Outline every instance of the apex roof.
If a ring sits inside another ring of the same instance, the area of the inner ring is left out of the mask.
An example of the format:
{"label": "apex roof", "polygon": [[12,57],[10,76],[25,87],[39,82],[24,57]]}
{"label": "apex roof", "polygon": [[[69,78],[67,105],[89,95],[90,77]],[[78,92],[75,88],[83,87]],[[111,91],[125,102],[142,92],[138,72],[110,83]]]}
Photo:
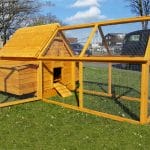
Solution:
{"label": "apex roof", "polygon": [[40,25],[42,26],[27,27],[19,29],[16,31],[7,43],[0,51],[0,57],[38,57],[38,56],[40,53],[48,43],[55,32],[58,29],[59,25],[60,24],[54,23],[56,24]]}

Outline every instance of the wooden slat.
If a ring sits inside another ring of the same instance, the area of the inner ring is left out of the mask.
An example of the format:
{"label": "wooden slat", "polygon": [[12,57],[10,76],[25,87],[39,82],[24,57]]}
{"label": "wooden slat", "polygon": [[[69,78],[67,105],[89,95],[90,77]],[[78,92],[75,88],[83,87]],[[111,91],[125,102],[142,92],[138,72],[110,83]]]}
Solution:
{"label": "wooden slat", "polygon": [[[0,87],[0,91],[6,92],[18,95],[26,94],[31,93],[36,91],[37,81],[37,67],[34,65],[29,64],[25,63],[18,62],[18,61],[10,65],[11,61],[0,61],[1,62],[0,67],[0,83],[1,81]],[[1,63],[3,62],[4,64]]]}
{"label": "wooden slat", "polygon": [[65,86],[60,83],[56,83],[55,82],[54,87],[59,94],[63,97],[67,97],[72,95],[72,94],[69,89],[65,88],[67,87]]}

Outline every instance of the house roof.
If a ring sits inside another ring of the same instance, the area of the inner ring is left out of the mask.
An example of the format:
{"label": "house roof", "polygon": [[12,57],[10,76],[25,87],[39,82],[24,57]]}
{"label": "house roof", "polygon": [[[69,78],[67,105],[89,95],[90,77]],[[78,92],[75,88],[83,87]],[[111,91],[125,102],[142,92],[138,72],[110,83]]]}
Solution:
{"label": "house roof", "polygon": [[105,37],[108,36],[119,36],[120,35],[125,36],[127,34],[123,33],[109,33],[105,35]]}
{"label": "house roof", "polygon": [[38,56],[43,49],[48,43],[55,32],[58,29],[59,25],[59,24],[54,23],[56,24],[43,25],[39,26],[22,28],[16,31],[14,34],[7,43],[0,51],[0,57],[38,57]]}

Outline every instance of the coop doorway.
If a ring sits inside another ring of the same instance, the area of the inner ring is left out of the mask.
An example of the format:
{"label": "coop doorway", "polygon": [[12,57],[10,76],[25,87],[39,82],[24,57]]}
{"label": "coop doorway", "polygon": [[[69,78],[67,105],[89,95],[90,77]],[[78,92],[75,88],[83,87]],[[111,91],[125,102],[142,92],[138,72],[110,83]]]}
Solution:
{"label": "coop doorway", "polygon": [[55,83],[60,81],[62,76],[62,68],[60,67],[56,68],[54,68],[54,81],[53,82]]}

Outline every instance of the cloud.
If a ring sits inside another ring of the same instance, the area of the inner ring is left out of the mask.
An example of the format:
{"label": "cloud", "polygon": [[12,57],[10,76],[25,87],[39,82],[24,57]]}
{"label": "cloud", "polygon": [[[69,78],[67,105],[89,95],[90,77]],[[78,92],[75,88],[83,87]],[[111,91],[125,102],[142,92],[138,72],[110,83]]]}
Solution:
{"label": "cloud", "polygon": [[[66,18],[66,22],[69,23],[78,23],[89,22],[96,21],[98,20],[107,18],[106,16],[101,14],[101,10],[97,7],[95,6],[93,6],[88,9],[89,10],[83,11],[79,11],[74,15],[70,17]],[[87,0],[89,2],[93,0]],[[81,0],[76,0],[79,1]]]}
{"label": "cloud", "polygon": [[86,7],[91,6],[89,7],[94,6],[98,7],[101,5],[98,3],[105,0],[76,0],[76,1],[73,5],[72,3],[72,7],[76,7],[77,8],[82,7]]}

